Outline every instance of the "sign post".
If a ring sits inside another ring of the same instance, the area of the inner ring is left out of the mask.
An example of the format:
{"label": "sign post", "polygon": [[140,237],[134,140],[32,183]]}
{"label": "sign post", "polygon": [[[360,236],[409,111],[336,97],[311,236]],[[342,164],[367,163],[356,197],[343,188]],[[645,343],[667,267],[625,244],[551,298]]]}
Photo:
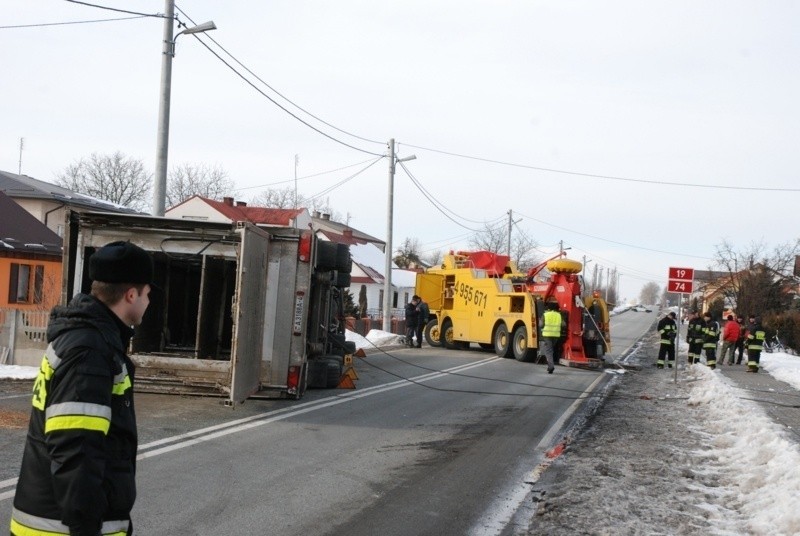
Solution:
{"label": "sign post", "polygon": [[677,376],[680,334],[680,327],[682,324],[682,309],[683,295],[693,292],[694,268],[670,267],[668,273],[668,280],[667,291],[673,293],[678,293],[680,297],[678,305],[678,316],[675,352],[676,357],[675,370],[675,381],[677,384]]}

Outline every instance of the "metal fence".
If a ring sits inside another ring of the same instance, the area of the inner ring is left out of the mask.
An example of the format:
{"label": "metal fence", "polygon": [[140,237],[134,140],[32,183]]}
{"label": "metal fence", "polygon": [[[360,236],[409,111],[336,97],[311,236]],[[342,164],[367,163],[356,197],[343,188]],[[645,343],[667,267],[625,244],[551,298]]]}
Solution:
{"label": "metal fence", "polygon": [[41,356],[47,347],[46,332],[49,319],[49,311],[29,310],[21,310],[6,308],[0,308],[0,364],[8,364],[37,366],[41,360]]}

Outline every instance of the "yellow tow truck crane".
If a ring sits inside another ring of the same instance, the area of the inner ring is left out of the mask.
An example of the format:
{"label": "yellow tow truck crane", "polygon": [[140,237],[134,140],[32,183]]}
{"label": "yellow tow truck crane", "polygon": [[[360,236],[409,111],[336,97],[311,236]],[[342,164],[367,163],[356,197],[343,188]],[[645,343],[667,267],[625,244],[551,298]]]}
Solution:
{"label": "yellow tow truck crane", "polygon": [[[563,344],[558,345],[561,364],[594,367],[602,364],[602,356],[610,348],[608,312],[605,302],[596,295],[581,299],[580,262],[558,258],[550,259],[526,273],[521,272],[509,257],[486,251],[465,252],[459,251],[445,255],[441,264],[417,275],[416,293],[429,304],[431,315],[425,328],[426,341],[433,346],[444,346],[451,349],[463,349],[474,343],[487,350],[492,350],[502,357],[513,357],[520,361],[534,361],[537,356],[545,301],[557,302],[563,318]],[[545,266],[551,273],[549,281],[537,282],[536,278]]]}

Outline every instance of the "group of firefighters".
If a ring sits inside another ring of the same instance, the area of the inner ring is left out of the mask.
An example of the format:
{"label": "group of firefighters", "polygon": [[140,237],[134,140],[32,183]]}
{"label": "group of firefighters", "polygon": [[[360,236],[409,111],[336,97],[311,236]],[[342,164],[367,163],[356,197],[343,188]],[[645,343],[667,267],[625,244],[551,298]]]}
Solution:
{"label": "group of firefighters", "polygon": [[[765,332],[757,317],[751,313],[747,327],[743,323],[743,319],[735,320],[732,315],[728,316],[722,335],[724,342],[720,358],[721,364],[725,363],[726,353],[729,352],[728,365],[741,364],[743,349],[747,350],[747,372],[757,373],[759,369],[760,356],[765,338]],[[697,311],[690,311],[687,328],[688,356],[688,364],[700,363],[701,355],[705,353],[705,363],[710,369],[715,369],[717,364],[717,346],[721,335],[720,324],[707,312],[701,316]],[[656,366],[662,370],[666,364],[671,369],[675,361],[675,342],[678,329],[675,312],[670,312],[659,321],[656,328],[660,335],[660,346]],[[738,348],[739,352],[738,361],[734,361],[735,353]]]}

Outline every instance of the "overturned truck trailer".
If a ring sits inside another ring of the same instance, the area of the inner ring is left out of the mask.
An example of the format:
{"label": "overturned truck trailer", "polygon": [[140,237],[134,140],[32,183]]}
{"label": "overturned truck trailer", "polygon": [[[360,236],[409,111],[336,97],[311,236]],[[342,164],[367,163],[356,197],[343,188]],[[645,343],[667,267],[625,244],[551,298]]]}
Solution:
{"label": "overturned truck trailer", "polygon": [[249,397],[300,398],[308,387],[336,387],[342,372],[343,356],[354,351],[354,344],[345,341],[343,306],[344,288],[349,287],[352,263],[347,245],[318,240],[312,231],[280,227],[261,227],[242,222],[234,224],[130,215],[70,211],[64,245],[62,304],[70,300],[77,292],[89,292],[88,260],[99,247],[116,240],[130,241],[153,254],[156,286],[151,292],[151,304],[131,343],[131,357],[136,365],[137,391],[222,396],[231,404],[242,402]]}

